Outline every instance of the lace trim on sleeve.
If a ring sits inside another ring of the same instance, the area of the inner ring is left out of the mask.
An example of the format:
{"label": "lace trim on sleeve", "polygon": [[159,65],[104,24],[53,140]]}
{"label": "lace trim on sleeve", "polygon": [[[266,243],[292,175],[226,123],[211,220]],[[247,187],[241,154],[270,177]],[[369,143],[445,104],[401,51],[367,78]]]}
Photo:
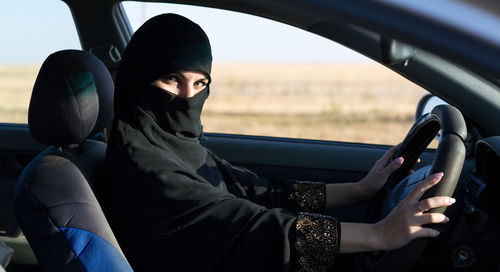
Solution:
{"label": "lace trim on sleeve", "polygon": [[307,213],[299,213],[296,225],[296,240],[295,244],[296,254],[296,271],[301,272],[313,272],[325,271],[333,265],[335,258],[338,253],[340,245],[340,222],[336,219],[330,216]]}
{"label": "lace trim on sleeve", "polygon": [[325,190],[326,190],[325,184],[321,182],[301,182],[293,185],[293,191],[290,195],[290,199],[295,200],[300,211],[309,212],[320,212],[325,208],[326,196]]}

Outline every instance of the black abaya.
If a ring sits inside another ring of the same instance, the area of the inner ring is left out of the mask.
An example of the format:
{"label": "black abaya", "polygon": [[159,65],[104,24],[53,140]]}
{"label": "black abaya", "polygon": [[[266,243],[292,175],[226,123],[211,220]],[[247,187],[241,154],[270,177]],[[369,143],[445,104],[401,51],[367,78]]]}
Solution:
{"label": "black abaya", "polygon": [[325,202],[325,187],[323,183],[303,182],[262,178],[248,170],[232,166],[202,146],[198,140],[201,132],[200,115],[204,103],[209,94],[209,88],[190,98],[176,97],[159,88],[151,86],[151,82],[166,74],[183,71],[198,71],[210,76],[211,54],[208,38],[200,27],[187,19],[178,15],[166,14],[149,19],[135,34],[126,49],[117,75],[115,99],[115,117],[107,152],[107,193],[104,197],[104,209],[121,246],[135,271],[324,271],[331,265],[338,251],[340,236],[340,224],[335,218],[306,212],[321,212]]}

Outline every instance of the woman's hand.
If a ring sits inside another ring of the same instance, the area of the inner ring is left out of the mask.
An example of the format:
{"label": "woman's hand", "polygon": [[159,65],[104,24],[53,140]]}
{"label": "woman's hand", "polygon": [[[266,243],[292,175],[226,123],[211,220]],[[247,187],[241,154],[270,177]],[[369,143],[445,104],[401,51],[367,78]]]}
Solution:
{"label": "woman's hand", "polygon": [[449,221],[448,217],[441,213],[423,213],[426,211],[435,208],[449,206],[455,203],[455,199],[450,197],[444,196],[433,197],[419,201],[425,191],[435,185],[441,180],[443,173],[437,173],[429,177],[416,186],[404,200],[400,202],[398,206],[392,210],[390,214],[384,219],[375,225],[379,240],[379,247],[383,250],[391,250],[399,248],[407,244],[414,239],[422,237],[435,237],[439,235],[439,231],[426,227],[422,227],[422,225],[440,223],[445,223]]}
{"label": "woman's hand", "polygon": [[372,197],[375,193],[381,189],[386,182],[389,176],[402,165],[404,160],[403,157],[394,158],[395,155],[400,145],[399,144],[389,149],[380,159],[378,159],[375,163],[367,175],[363,179],[358,182],[360,189],[361,194],[364,199],[368,199]]}
{"label": "woman's hand", "polygon": [[[382,188],[387,181],[388,177],[403,164],[403,157],[393,158],[401,144],[399,144],[389,149],[380,159],[378,159],[375,163],[367,175],[361,180],[357,182],[347,183],[332,183],[326,184],[326,208],[330,208],[368,200],[378,191]],[[410,173],[414,171],[411,169]],[[421,160],[419,159],[417,163]]]}
{"label": "woman's hand", "polygon": [[424,192],[436,184],[441,180],[443,173],[437,173],[420,182],[410,193],[407,197],[396,206],[386,218],[375,224],[353,223],[341,223],[342,234],[340,246],[340,252],[345,253],[380,250],[393,250],[404,246],[416,238],[425,237],[435,237],[439,235],[439,231],[426,227],[422,226],[426,224],[437,223],[445,223],[450,220],[442,213],[422,213],[430,209],[441,207],[449,206],[456,202],[454,198],[441,196],[420,200]]}

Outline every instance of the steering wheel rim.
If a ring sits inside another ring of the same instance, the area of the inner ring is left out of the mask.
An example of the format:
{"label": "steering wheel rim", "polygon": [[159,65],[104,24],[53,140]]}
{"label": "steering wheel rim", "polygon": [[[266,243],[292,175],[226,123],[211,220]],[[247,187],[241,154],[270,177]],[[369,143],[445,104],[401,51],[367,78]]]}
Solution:
{"label": "steering wheel rim", "polygon": [[[433,161],[423,178],[427,178],[432,173],[443,172],[444,176],[439,183],[425,192],[421,199],[437,196],[452,196],[460,176],[466,153],[464,142],[467,135],[467,128],[463,117],[459,110],[450,105],[439,105],[429,113],[421,117],[412,127],[402,143],[395,157],[401,156],[405,159],[403,165],[389,177],[387,182],[384,186],[374,197],[369,210],[368,221],[377,222],[384,218],[388,212],[382,213],[384,204],[389,201],[388,197],[400,199],[394,206],[407,195],[396,195],[400,192],[409,192],[409,190],[401,190],[396,187],[402,182],[411,178],[411,174],[407,176],[425,149],[435,136],[441,131],[440,141]],[[427,239],[417,239],[401,249],[386,252],[370,253],[361,253],[361,264],[367,271],[406,271],[423,251],[427,243]],[[444,213],[447,207],[442,207],[426,211]],[[396,188],[398,192],[393,192]]]}

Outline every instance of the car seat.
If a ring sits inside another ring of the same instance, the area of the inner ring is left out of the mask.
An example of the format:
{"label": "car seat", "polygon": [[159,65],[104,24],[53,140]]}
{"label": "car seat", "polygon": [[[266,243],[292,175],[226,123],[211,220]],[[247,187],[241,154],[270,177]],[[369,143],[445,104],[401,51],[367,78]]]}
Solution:
{"label": "car seat", "polygon": [[35,83],[29,107],[28,122],[30,132],[36,140],[49,146],[32,160],[23,171],[17,182],[15,193],[15,209],[17,220],[36,256],[42,270],[51,271],[132,271],[117,242],[94,193],[98,186],[104,163],[106,143],[88,138],[103,130],[111,122],[113,111],[113,81],[105,65],[96,57],[87,52],[75,50],[63,50],[50,55],[42,65]]}

